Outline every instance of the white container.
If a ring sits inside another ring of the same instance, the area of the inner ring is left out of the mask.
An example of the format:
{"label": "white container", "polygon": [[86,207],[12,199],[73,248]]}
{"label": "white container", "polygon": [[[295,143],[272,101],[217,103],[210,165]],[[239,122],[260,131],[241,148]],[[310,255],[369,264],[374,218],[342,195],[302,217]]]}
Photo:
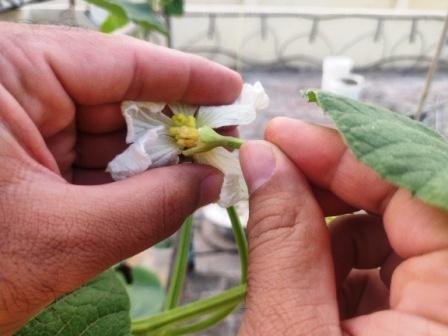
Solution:
{"label": "white container", "polygon": [[339,78],[341,77],[348,76],[351,72],[353,68],[353,61],[350,57],[340,56],[329,56],[324,59],[322,67],[322,82],[321,86],[323,90],[327,90],[328,92],[328,87],[335,78]]}
{"label": "white container", "polygon": [[331,92],[335,94],[347,97],[352,99],[359,100],[363,89],[365,81],[363,76],[355,74],[348,74],[348,75],[335,78],[331,78],[327,80],[326,87],[324,90]]}

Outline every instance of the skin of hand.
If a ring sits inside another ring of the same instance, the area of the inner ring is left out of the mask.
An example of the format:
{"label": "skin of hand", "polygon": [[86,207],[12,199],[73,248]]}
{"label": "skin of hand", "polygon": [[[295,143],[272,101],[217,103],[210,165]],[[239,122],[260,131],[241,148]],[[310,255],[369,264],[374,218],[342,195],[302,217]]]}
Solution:
{"label": "skin of hand", "polygon": [[124,100],[175,101],[204,105],[232,103],[238,96],[242,85],[240,76],[232,71],[199,57],[163,48],[128,37],[107,35],[70,28],[0,23],[0,270],[0,335],[10,335],[41,309],[61,295],[75,289],[89,279],[121,260],[145,249],[173,233],[180,225],[185,217],[201,206],[217,199],[222,181],[222,174],[209,167],[188,164],[152,170],[126,180],[112,183],[104,170],[108,162],[125,148],[125,124],[120,111],[120,103]]}
{"label": "skin of hand", "polygon": [[[381,179],[373,170],[356,160],[335,130],[287,118],[276,118],[267,126],[265,137],[268,141],[249,142],[242,146],[240,153],[243,171],[250,189],[250,217],[248,225],[249,247],[249,270],[246,310],[239,336],[255,335],[374,336],[437,336],[448,335],[448,213],[425,204],[403,189],[397,188]],[[323,216],[346,214],[327,226]],[[363,208],[369,214],[348,214]]]}

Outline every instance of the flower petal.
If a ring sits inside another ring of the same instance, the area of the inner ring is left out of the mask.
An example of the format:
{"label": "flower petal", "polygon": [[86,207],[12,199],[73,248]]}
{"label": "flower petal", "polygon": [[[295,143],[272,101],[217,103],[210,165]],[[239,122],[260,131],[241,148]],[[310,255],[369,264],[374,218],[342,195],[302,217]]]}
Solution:
{"label": "flower petal", "polygon": [[131,143],[136,141],[140,137],[149,129],[156,127],[173,125],[171,119],[162,113],[163,110],[166,105],[161,103],[141,102],[126,101],[122,103],[122,112],[127,125],[127,133],[126,142]]}
{"label": "flower petal", "polygon": [[179,114],[181,113],[187,116],[194,116],[194,115],[198,109],[198,106],[189,105],[181,104],[169,104],[168,106],[174,114]]}
{"label": "flower petal", "polygon": [[199,108],[197,119],[197,126],[200,127],[204,126],[208,126],[215,129],[221,127],[226,126],[230,126],[245,125],[251,123],[255,119],[256,115],[256,110],[252,106],[248,105],[225,105],[223,106],[203,106]]}
{"label": "flower petal", "polygon": [[257,110],[262,110],[268,107],[269,103],[269,98],[264,89],[261,83],[257,81],[254,85],[248,84],[244,84],[241,95],[234,104],[247,104],[253,106]]}
{"label": "flower petal", "polygon": [[266,108],[269,103],[269,99],[262,86],[258,81],[255,85],[244,84],[242,92],[239,98],[232,105],[216,106],[203,106],[199,108],[197,119],[198,128],[206,125],[212,128],[217,128],[225,126],[244,125],[251,123],[256,118],[256,111]]}
{"label": "flower petal", "polygon": [[224,180],[219,199],[218,204],[224,207],[229,207],[244,199],[248,199],[248,190],[242,172],[238,157],[236,152],[231,152],[221,147],[217,147],[210,151],[202,153],[196,154],[193,157],[196,162],[209,165],[214,167],[221,171],[224,175]]}
{"label": "flower petal", "polygon": [[120,180],[142,172],[150,168],[177,164],[179,160],[178,156],[180,152],[171,137],[155,128],[147,131],[123,152],[114,158],[108,165],[106,171],[109,172],[114,180]]}

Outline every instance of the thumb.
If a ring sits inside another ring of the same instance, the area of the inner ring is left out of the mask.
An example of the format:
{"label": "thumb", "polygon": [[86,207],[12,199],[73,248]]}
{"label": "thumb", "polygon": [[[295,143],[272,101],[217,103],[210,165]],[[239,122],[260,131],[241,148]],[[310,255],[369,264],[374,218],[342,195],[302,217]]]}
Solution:
{"label": "thumb", "polygon": [[186,217],[202,206],[218,199],[223,178],[221,173],[211,167],[192,164],[183,164],[170,167],[157,168],[125,180],[98,186],[70,186],[70,201],[64,209],[65,226],[69,228],[60,239],[64,241],[65,249],[72,255],[70,265],[65,266],[73,269],[65,271],[82,276],[82,279],[73,279],[75,286],[114,264],[147,248],[167,237],[177,230]]}
{"label": "thumb", "polygon": [[340,335],[339,322],[329,237],[322,213],[303,175],[281,151],[274,146],[264,141],[248,142],[241,148],[240,157],[244,175],[250,189],[250,216],[248,225],[249,247],[249,269],[247,309],[239,335]]}

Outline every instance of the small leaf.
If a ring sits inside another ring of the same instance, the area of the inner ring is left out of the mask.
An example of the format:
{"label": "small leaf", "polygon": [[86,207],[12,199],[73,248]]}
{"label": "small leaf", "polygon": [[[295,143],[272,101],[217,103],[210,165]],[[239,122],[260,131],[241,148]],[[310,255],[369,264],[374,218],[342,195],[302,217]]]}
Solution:
{"label": "small leaf", "polygon": [[359,160],[372,168],[388,181],[411,191],[413,195],[428,203],[448,210],[448,143],[437,133],[421,123],[386,109],[366,104],[347,98],[334,95],[318,90],[306,90],[303,95],[311,102],[316,102],[333,121],[350,148]]}
{"label": "small leaf", "polygon": [[102,24],[100,28],[100,31],[105,33],[109,33],[114,31],[126,25],[129,21],[126,17],[118,16],[111,14],[110,13],[108,17],[107,18]]}
{"label": "small leaf", "polygon": [[156,274],[141,267],[132,267],[132,284],[126,286],[128,291],[131,303],[131,316],[132,320],[139,319],[152,315],[161,311],[163,307],[165,299],[165,291]]}
{"label": "small leaf", "polygon": [[133,2],[125,0],[87,0],[88,2],[93,4],[106,10],[111,14],[118,17],[132,21],[144,28],[150,30],[155,30],[163,34],[168,34],[166,28],[162,22],[161,22],[151,6],[149,1],[141,2]]}
{"label": "small leaf", "polygon": [[184,1],[182,0],[163,0],[162,3],[163,8],[165,13],[169,15],[178,16],[182,15],[184,12]]}
{"label": "small leaf", "polygon": [[88,336],[106,335],[111,336],[126,336],[130,335],[129,298],[121,280],[117,277],[115,271],[109,270],[75,291],[60,298],[37,316],[21,329],[16,335],[19,336],[47,336],[62,335],[75,336],[79,335]]}

